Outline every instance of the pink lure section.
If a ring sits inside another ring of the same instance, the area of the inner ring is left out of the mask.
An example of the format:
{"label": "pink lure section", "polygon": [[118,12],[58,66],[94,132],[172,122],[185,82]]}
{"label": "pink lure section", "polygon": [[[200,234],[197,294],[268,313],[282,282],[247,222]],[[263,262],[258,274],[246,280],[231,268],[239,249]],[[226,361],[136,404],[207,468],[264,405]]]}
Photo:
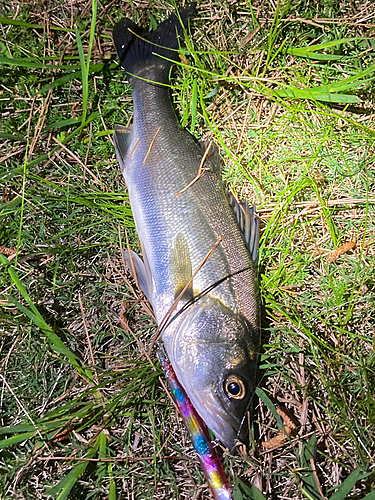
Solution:
{"label": "pink lure section", "polygon": [[220,459],[213,446],[206,427],[204,423],[193,406],[183,388],[178,381],[171,365],[164,350],[159,349],[157,354],[161,365],[172,392],[180,413],[189,432],[195,449],[201,464],[202,468],[215,500],[231,500],[232,498]]}

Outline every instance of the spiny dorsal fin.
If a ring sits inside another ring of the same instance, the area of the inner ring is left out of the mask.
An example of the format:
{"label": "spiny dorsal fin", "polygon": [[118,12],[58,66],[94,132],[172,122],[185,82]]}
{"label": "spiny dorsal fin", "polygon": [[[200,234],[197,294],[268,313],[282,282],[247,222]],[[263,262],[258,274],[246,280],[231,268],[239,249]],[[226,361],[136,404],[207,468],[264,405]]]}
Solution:
{"label": "spiny dorsal fin", "polygon": [[259,245],[259,240],[260,236],[259,231],[259,219],[256,213],[255,207],[250,207],[248,203],[240,202],[232,191],[227,190],[227,195],[229,203],[232,208],[237,221],[253,261],[256,267],[258,263]]}
{"label": "spiny dorsal fin", "polygon": [[[176,299],[192,278],[192,267],[188,243],[185,237],[182,233],[178,233],[174,241],[173,247],[171,248],[170,255],[170,266],[174,287],[174,293]],[[185,292],[183,299],[190,300],[193,296],[193,285],[191,282]]]}

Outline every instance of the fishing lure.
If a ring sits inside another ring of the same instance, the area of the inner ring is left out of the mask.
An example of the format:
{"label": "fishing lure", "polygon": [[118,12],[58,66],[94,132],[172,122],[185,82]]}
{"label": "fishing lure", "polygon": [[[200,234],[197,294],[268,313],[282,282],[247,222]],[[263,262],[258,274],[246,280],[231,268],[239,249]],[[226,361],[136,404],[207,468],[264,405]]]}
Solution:
{"label": "fishing lure", "polygon": [[157,353],[158,358],[167,380],[180,413],[190,435],[207,481],[215,500],[231,500],[232,498],[222,465],[219,457],[213,446],[206,427],[204,423],[196,411],[178,380],[166,354],[165,350],[160,346]]}

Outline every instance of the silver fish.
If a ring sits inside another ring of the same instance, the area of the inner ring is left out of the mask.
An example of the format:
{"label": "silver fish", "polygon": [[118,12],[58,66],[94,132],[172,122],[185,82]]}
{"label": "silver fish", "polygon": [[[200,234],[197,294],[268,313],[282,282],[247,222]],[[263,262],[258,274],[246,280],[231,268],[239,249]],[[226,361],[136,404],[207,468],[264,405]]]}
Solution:
{"label": "silver fish", "polygon": [[161,24],[155,32],[145,33],[130,20],[124,19],[115,26],[113,36],[118,53],[133,89],[134,119],[130,129],[117,125],[114,136],[117,156],[126,184],[143,255],[143,261],[133,252],[125,257],[133,261],[132,266],[139,284],[152,305],[158,325],[162,327],[162,339],[177,377],[203,421],[226,446],[233,450],[236,438],[243,439],[246,435],[246,414],[256,384],[257,351],[260,339],[259,328],[259,307],[256,266],[259,238],[258,223],[254,211],[229,195],[221,180],[220,159],[215,148],[205,143],[198,143],[186,130],[182,130],[172,106],[169,88],[169,73],[188,22],[196,7],[191,4]]}

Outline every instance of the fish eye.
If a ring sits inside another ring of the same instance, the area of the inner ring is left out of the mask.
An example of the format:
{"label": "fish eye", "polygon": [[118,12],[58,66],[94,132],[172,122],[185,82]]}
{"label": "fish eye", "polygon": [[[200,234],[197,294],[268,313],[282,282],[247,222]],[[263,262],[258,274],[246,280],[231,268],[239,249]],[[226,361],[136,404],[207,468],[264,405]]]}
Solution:
{"label": "fish eye", "polygon": [[243,381],[239,376],[235,375],[230,375],[225,381],[224,385],[224,389],[226,394],[229,398],[238,399],[243,399],[246,394],[246,389],[245,385]]}

